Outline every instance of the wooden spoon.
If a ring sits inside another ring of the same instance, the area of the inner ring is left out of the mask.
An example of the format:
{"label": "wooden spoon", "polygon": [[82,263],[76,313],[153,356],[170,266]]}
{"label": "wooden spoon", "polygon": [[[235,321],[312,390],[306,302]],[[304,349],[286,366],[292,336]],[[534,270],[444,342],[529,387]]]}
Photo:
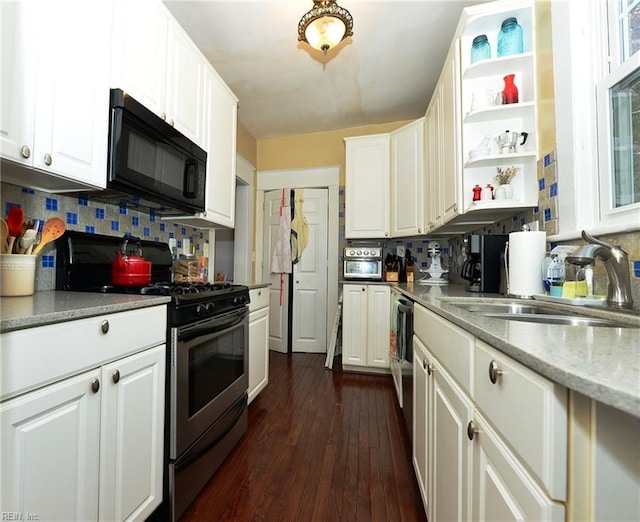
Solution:
{"label": "wooden spoon", "polygon": [[7,242],[9,235],[9,229],[7,224],[4,219],[0,219],[0,253],[4,254],[7,253],[8,247]]}
{"label": "wooden spoon", "polygon": [[54,217],[46,221],[42,230],[41,241],[35,248],[32,253],[32,255],[37,255],[45,245],[63,235],[66,228],[64,221],[60,218]]}

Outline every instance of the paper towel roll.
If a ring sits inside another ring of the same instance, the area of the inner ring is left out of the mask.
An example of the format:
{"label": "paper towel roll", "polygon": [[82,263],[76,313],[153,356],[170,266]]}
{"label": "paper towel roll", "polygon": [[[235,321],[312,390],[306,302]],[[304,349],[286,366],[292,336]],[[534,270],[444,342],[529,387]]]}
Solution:
{"label": "paper towel roll", "polygon": [[520,297],[530,297],[537,294],[544,294],[542,279],[542,270],[546,249],[546,232],[542,231],[524,231],[509,233],[508,254],[508,290],[509,294]]}

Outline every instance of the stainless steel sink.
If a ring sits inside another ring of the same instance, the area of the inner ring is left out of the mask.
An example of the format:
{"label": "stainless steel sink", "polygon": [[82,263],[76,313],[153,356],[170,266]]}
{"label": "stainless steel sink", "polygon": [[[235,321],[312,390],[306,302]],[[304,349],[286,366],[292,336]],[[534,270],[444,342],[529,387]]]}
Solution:
{"label": "stainless steel sink", "polygon": [[576,326],[608,327],[623,328],[634,328],[633,325],[611,319],[598,318],[581,315],[541,305],[509,302],[496,303],[478,302],[449,302],[454,306],[481,316],[507,320],[537,323]]}
{"label": "stainless steel sink", "polygon": [[549,307],[532,305],[533,304],[507,303],[482,303],[462,302],[458,303],[454,302],[454,305],[467,311],[477,313],[482,315],[493,314],[540,314],[563,315],[570,315]]}
{"label": "stainless steel sink", "polygon": [[514,315],[499,313],[492,313],[482,314],[483,316],[488,317],[503,319],[515,321],[574,326],[610,327],[621,328],[631,328],[634,326],[606,319],[594,318],[583,316],[570,315],[555,311],[552,315],[540,313],[528,314],[514,314]]}

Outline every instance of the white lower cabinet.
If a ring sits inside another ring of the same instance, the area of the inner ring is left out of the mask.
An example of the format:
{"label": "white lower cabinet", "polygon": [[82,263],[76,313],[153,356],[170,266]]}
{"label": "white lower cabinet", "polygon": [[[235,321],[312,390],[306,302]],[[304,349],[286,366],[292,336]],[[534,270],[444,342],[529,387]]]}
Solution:
{"label": "white lower cabinet", "polygon": [[19,513],[26,521],[31,515],[48,520],[96,520],[98,513],[98,492],[100,432],[100,394],[92,391],[92,383],[100,380],[100,370],[94,370],[14,399],[0,405],[0,421],[2,433],[1,456],[2,483],[0,508],[3,513]]}
{"label": "white lower cabinet", "polygon": [[266,288],[250,289],[249,342],[249,378],[248,401],[250,404],[255,398],[268,384],[269,364],[269,288],[265,287]]}
{"label": "white lower cabinet", "polygon": [[414,310],[414,422],[413,461],[428,519],[432,522],[442,520],[564,520],[567,482],[567,390],[545,379],[482,342],[470,343],[473,338],[456,326],[416,303]]}
{"label": "white lower cabinet", "polygon": [[385,284],[344,284],[343,290],[342,367],[359,367],[371,369],[389,370],[390,320],[391,306],[391,291],[389,286]]}
{"label": "white lower cabinet", "polygon": [[[144,520],[161,504],[163,492],[164,416],[166,351],[164,341],[166,326],[166,308],[161,306],[6,333],[1,336],[3,348],[3,372],[15,374],[16,378],[3,380],[1,397],[9,397],[0,404],[1,443],[0,448],[0,473],[3,479],[0,497],[0,512],[16,514],[14,520]],[[97,358],[94,363],[82,361],[88,352]],[[82,369],[68,371],[73,364],[82,364]],[[140,328],[140,324],[150,324],[155,328]]]}

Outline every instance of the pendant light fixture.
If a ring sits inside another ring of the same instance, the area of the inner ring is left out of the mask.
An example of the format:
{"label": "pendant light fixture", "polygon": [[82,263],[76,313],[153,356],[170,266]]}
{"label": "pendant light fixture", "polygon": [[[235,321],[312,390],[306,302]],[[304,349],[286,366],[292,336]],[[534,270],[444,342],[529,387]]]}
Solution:
{"label": "pendant light fixture", "polygon": [[352,35],[353,23],[353,19],[350,13],[345,9],[336,4],[336,0],[313,0],[314,4],[313,8],[302,16],[298,28],[298,40],[307,42],[312,47],[326,54],[328,50],[336,46],[344,39]]}

